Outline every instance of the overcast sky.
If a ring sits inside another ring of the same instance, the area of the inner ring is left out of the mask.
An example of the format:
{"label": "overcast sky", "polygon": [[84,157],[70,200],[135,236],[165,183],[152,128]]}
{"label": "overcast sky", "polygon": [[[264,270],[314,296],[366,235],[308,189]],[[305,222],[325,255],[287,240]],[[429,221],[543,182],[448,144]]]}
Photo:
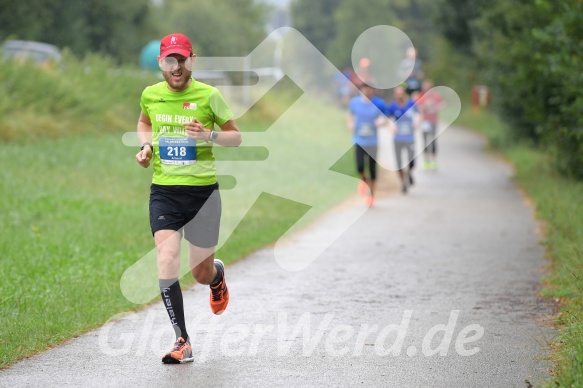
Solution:
{"label": "overcast sky", "polygon": [[256,0],[258,1],[268,3],[276,6],[287,7],[289,4],[291,0]]}

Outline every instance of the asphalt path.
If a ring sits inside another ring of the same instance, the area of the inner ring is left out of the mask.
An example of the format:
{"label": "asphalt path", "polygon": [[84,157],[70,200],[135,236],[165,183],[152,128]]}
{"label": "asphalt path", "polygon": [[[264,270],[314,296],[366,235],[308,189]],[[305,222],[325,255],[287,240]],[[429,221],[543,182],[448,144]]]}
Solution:
{"label": "asphalt path", "polygon": [[[222,316],[212,316],[208,304],[208,288],[197,285],[184,292],[187,323],[194,349],[194,363],[164,366],[159,359],[171,346],[174,336],[161,303],[117,317],[103,327],[15,365],[0,372],[0,387],[134,386],[139,387],[232,386],[515,387],[535,386],[550,376],[549,345],[554,333],[547,323],[553,312],[551,303],[537,297],[546,263],[533,211],[512,181],[509,165],[485,153],[483,139],[463,129],[451,128],[439,138],[440,165],[438,171],[416,171],[416,183],[408,195],[390,189],[347,231],[304,271],[290,272],[281,268],[274,258],[273,247],[268,247],[226,268],[231,297],[230,305]],[[291,255],[301,255],[320,234],[338,226],[338,219],[365,206],[357,195],[298,234],[285,247]],[[383,175],[382,189],[394,188],[394,173]]]}

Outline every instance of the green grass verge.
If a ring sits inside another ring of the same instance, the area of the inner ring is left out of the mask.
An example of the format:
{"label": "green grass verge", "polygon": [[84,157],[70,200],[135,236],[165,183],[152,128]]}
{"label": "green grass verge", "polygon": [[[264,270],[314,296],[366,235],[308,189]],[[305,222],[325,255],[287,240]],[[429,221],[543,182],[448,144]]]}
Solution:
{"label": "green grass verge", "polygon": [[553,347],[553,359],[554,363],[553,380],[548,386],[583,387],[583,251],[581,243],[583,239],[583,182],[575,181],[557,173],[554,156],[547,150],[511,140],[510,129],[492,114],[486,111],[469,111],[464,111],[457,123],[482,133],[489,139],[491,145],[498,150],[514,165],[516,181],[533,201],[537,215],[544,223],[544,243],[547,254],[551,261],[551,274],[546,277],[542,295],[560,300],[560,313],[555,321],[559,334]]}
{"label": "green grass verge", "polygon": [[[28,103],[21,102],[36,85],[33,79],[25,80],[22,91],[11,81],[24,75],[25,70],[8,67],[0,69],[0,90],[8,91],[18,103],[12,106],[0,106],[0,111],[11,113],[0,118],[0,189],[0,253],[0,369],[18,360],[44,350],[99,326],[117,313],[142,307],[126,301],[120,290],[120,279],[124,271],[154,248],[148,221],[148,198],[152,170],[139,168],[134,159],[136,149],[122,145],[122,132],[135,130],[140,93],[150,76],[127,78],[109,75],[104,64],[91,62],[95,80],[85,79],[86,67],[73,63],[66,76],[39,71],[31,77],[46,86],[45,93],[57,98],[42,97],[39,104],[33,97]],[[301,91],[291,88],[291,92],[277,92],[264,99],[238,122],[244,131],[265,131],[277,120],[279,133],[269,155],[288,152],[290,165],[267,161],[237,169],[236,181],[278,188],[280,193],[258,192],[251,184],[236,197],[225,191],[224,218],[228,219],[251,203],[241,215],[243,219],[217,254],[227,262],[231,262],[273,242],[317,203],[317,208],[301,225],[306,224],[354,192],[356,185],[347,184],[346,180],[323,182],[316,168],[330,168],[334,163],[334,171],[352,174],[352,158],[342,158],[338,152],[349,148],[352,140],[345,128],[344,113],[324,102],[301,96]],[[89,100],[97,99],[96,105],[64,92],[59,83],[63,76],[71,94],[76,94],[74,84],[86,80],[92,88]],[[260,149],[247,149],[238,156],[228,152],[228,158],[265,159],[265,152]],[[188,275],[181,280],[192,284],[192,277]],[[298,162],[315,170],[297,168]],[[70,105],[71,109],[62,109],[61,104]],[[300,154],[302,161],[293,160]],[[301,148],[301,153],[289,152]],[[294,102],[293,109],[285,110]]]}

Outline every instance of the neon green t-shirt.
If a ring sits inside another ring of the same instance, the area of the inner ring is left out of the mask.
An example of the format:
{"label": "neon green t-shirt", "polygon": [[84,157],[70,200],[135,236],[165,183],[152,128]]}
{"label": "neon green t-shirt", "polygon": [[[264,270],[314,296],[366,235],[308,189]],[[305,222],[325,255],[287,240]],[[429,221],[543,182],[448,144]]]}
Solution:
{"label": "neon green t-shirt", "polygon": [[152,183],[160,185],[206,186],[217,183],[215,161],[212,148],[213,142],[196,141],[187,137],[183,123],[191,122],[195,118],[201,122],[205,128],[212,129],[217,125],[221,126],[231,119],[233,115],[220,92],[214,87],[192,79],[190,86],[186,90],[179,92],[172,92],[167,87],[166,82],[161,82],[146,88],[142,94],[140,104],[143,113],[149,117],[152,123],[152,143],[154,147]]}

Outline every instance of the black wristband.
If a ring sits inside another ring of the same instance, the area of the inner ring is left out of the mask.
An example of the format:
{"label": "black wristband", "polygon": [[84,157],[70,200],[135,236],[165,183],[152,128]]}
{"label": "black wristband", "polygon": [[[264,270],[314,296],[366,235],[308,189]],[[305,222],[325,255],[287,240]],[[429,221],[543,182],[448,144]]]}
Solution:
{"label": "black wristband", "polygon": [[152,144],[150,142],[146,142],[142,144],[140,148],[140,150],[143,150],[146,145],[150,146],[150,147],[152,151],[152,153],[154,149]]}

